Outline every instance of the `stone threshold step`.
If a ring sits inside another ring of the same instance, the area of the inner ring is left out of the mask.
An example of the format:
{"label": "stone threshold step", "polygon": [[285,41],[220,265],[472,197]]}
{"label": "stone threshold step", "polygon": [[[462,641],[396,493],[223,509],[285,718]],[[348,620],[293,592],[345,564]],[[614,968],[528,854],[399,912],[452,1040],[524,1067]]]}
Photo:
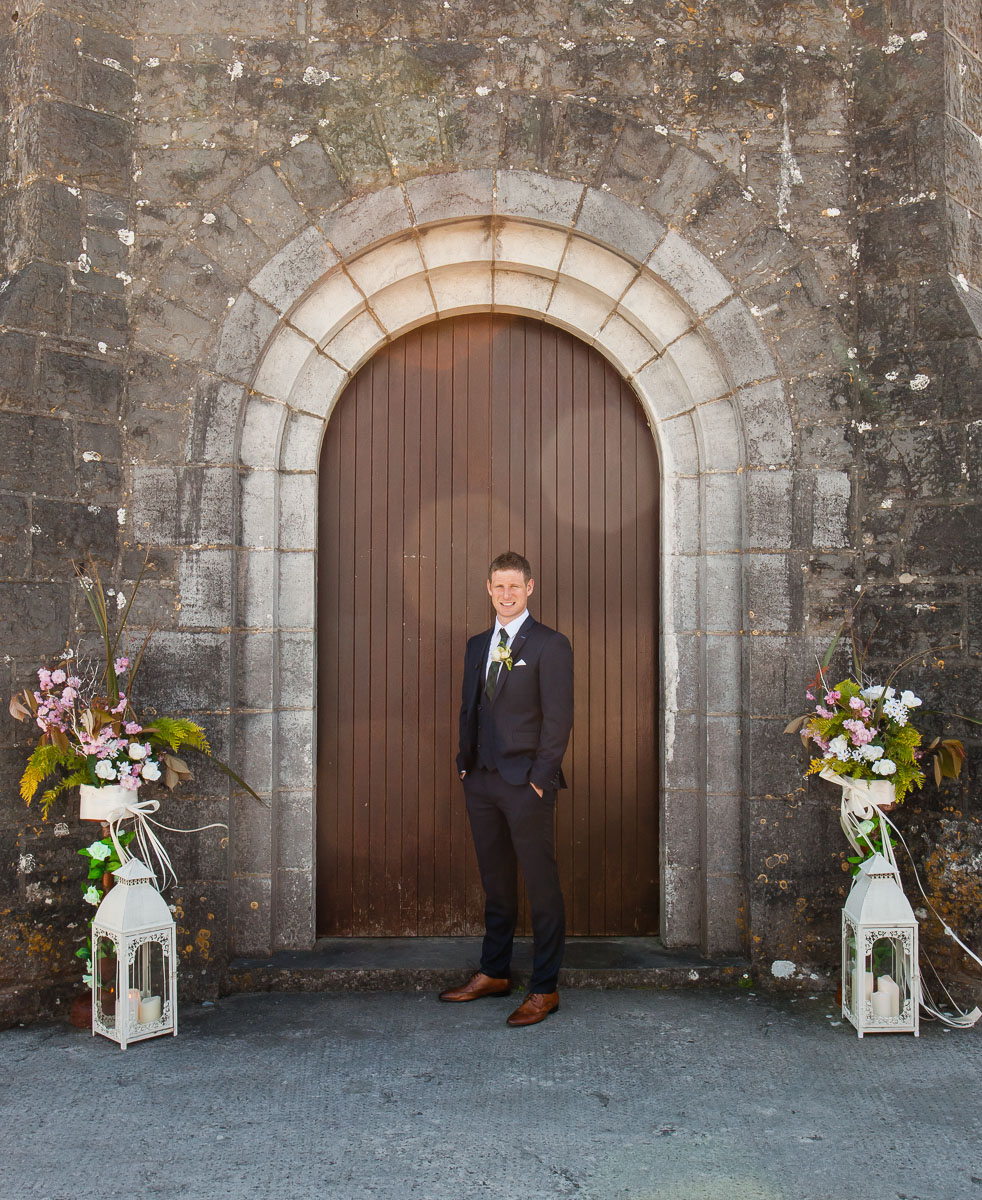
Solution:
{"label": "stone threshold step", "polygon": [[[323,938],[310,951],[281,951],[269,957],[239,957],[228,963],[223,990],[228,994],[256,992],[440,990],[460,982],[478,967],[482,939],[475,937],[422,937],[418,938]],[[657,938],[646,937],[568,938],[566,956],[559,982],[561,987],[603,988],[622,987],[682,987],[735,984],[749,968],[749,962],[736,957],[708,959],[695,950],[667,950]],[[529,938],[517,938],[513,966],[513,982],[518,988],[528,981],[533,949]]]}

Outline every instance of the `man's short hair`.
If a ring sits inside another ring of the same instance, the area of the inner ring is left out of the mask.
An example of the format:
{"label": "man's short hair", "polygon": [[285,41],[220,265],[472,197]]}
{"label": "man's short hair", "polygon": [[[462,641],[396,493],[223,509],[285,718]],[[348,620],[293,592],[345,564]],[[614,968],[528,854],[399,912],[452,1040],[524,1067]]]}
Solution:
{"label": "man's short hair", "polygon": [[532,577],[532,571],[529,561],[519,553],[512,551],[508,551],[497,556],[491,563],[488,570],[488,578],[490,582],[495,571],[509,571],[514,570],[521,571],[526,585]]}

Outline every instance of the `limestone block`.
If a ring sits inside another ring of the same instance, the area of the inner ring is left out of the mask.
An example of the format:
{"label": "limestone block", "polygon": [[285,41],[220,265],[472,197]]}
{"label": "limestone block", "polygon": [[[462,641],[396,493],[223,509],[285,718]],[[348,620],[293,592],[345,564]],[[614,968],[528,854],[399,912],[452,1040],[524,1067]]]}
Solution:
{"label": "limestone block", "polygon": [[227,706],[230,651],[229,635],[217,632],[196,632],[157,630],[149,642],[142,670],[146,672],[145,679],[152,679],[154,704],[162,712],[176,711],[185,713],[206,712]]}
{"label": "limestone block", "polygon": [[652,338],[659,350],[673,342],[693,327],[693,317],[688,310],[669,289],[652,277],[645,269],[620,298],[618,308],[620,313],[646,336]]}
{"label": "limestone block", "polygon": [[699,406],[693,413],[693,420],[701,450],[701,463],[703,470],[727,471],[736,469],[743,463],[742,437],[732,402],[727,398]]}
{"label": "limestone block", "polygon": [[297,380],[290,398],[290,405],[296,410],[301,410],[313,415],[323,417],[327,416],[333,406],[335,400],[348,378],[346,370],[330,359],[320,354],[311,358]]}
{"label": "limestone block", "polygon": [[419,275],[425,270],[415,238],[410,234],[391,240],[380,246],[346,262],[346,269],[355,283],[367,297],[397,281]]}
{"label": "limestone block", "polygon": [[844,547],[850,545],[849,518],[851,483],[847,472],[818,470],[815,474],[812,533],[812,544],[817,547]]}
{"label": "limestone block", "polygon": [[[275,876],[277,901],[272,932],[274,948],[279,949],[310,949],[314,944],[316,935],[315,918],[315,898],[313,872],[308,868],[278,870]],[[298,831],[295,841],[299,847],[301,835]],[[309,806],[312,802],[309,798],[305,801]]]}
{"label": "limestone block", "polygon": [[279,515],[279,548],[294,550],[307,549],[313,551],[316,547],[316,532],[318,499],[317,476],[313,474],[284,475],[280,476]]}
{"label": "limestone block", "polygon": [[305,337],[284,324],[277,329],[266,349],[252,385],[256,392],[284,401],[288,400],[296,380],[309,358],[316,353],[315,345]]}
{"label": "limestone block", "polygon": [[278,316],[275,310],[248,291],[243,291],[239,295],[226,320],[222,333],[216,365],[218,372],[242,383],[249,383],[258,357],[277,324]]}
{"label": "limestone block", "polygon": [[751,471],[746,474],[746,528],[744,544],[749,548],[790,549],[792,536],[792,500],[793,472],[783,471]]}
{"label": "limestone block", "polygon": [[315,556],[310,552],[285,552],[279,552],[278,607],[277,612],[280,626],[284,628],[303,629],[312,629],[314,624]]}
{"label": "limestone block", "polygon": [[[362,312],[345,324],[323,347],[325,353],[345,370],[353,373],[384,340],[385,333],[370,312]],[[290,399],[294,407],[309,407],[300,404],[295,400]]]}
{"label": "limestone block", "polygon": [[270,629],[274,624],[274,561],[276,552],[271,550],[242,550],[236,555],[237,587],[237,626],[248,629]]}
{"label": "limestone block", "polygon": [[431,291],[423,275],[397,282],[372,295],[370,304],[376,320],[388,333],[395,336],[431,319],[436,315]]}
{"label": "limestone block", "polygon": [[[270,877],[253,874],[246,876],[237,872],[231,883],[229,903],[230,937],[229,953],[241,955],[267,955],[272,952],[271,902],[272,890],[272,881]],[[231,843],[235,845],[237,835],[233,833]]]}
{"label": "limestone block", "polygon": [[655,346],[639,333],[633,324],[625,320],[615,311],[606,321],[597,336],[596,345],[615,366],[621,374],[628,377],[634,375],[656,356],[658,351]]}
{"label": "limestone block", "polygon": [[710,553],[738,551],[741,547],[743,519],[742,504],[742,477],[734,473],[720,473],[703,475],[703,504],[704,518],[703,549]]}
{"label": "limestone block", "polygon": [[703,327],[713,342],[718,353],[726,361],[727,372],[734,385],[739,387],[768,378],[775,373],[775,366],[758,325],[743,302],[734,298],[706,319]]}
{"label": "limestone block", "polygon": [[663,793],[660,827],[660,832],[663,843],[671,848],[671,857],[674,862],[696,865],[700,860],[701,846],[701,813],[705,800],[696,792],[670,790]]}
{"label": "limestone block", "polygon": [[244,399],[247,393],[241,385],[223,382],[210,376],[202,376],[195,387],[191,418],[191,430],[189,438],[189,460],[205,463],[231,463]]}
{"label": "limestone block", "polygon": [[466,170],[420,177],[406,184],[406,193],[417,227],[428,223],[491,213],[494,173],[489,170]]}
{"label": "limestone block", "polygon": [[534,172],[519,170],[499,170],[496,176],[495,211],[497,215],[516,216],[560,226],[569,226],[572,222],[585,190],[583,185],[564,180],[546,177]]}
{"label": "limestone block", "polygon": [[291,412],[288,418],[283,437],[280,465],[282,471],[316,472],[319,464],[321,445],[325,424],[323,419],[295,412]]}
{"label": "limestone block", "polygon": [[667,482],[666,491],[669,508],[664,518],[668,527],[672,553],[677,554],[692,554],[700,551],[701,527],[700,482],[698,478],[688,477],[676,477]]}
{"label": "limestone block", "polygon": [[73,600],[75,585],[67,580],[57,583],[0,582],[0,640],[5,654],[36,663],[38,652],[50,653],[69,643]]}
{"label": "limestone block", "polygon": [[277,167],[293,194],[303,206],[310,216],[320,217],[341,201],[345,195],[345,189],[330,158],[319,141],[313,138],[308,138],[281,155]]}
{"label": "limestone block", "polygon": [[696,475],[699,470],[699,451],[691,415],[685,414],[670,420],[660,422],[655,426],[657,442],[661,449],[662,468],[666,478],[670,475]]}
{"label": "limestone block", "polygon": [[41,357],[40,388],[45,400],[45,406],[52,413],[77,415],[97,420],[117,420],[123,387],[123,369],[121,365],[108,362],[102,357],[44,351]]}
{"label": "limestone block", "polygon": [[182,628],[199,628],[220,629],[232,624],[232,581],[233,553],[227,550],[186,550],[181,554],[179,562],[179,583],[181,606],[180,621]]}
{"label": "limestone block", "polygon": [[663,281],[699,316],[719,304],[731,294],[732,289],[729,283],[709,261],[674,231],[669,231],[645,264]]}
{"label": "limestone block", "polygon": [[788,462],[792,456],[792,433],[790,416],[781,381],[769,383],[743,389],[736,394],[736,399],[742,418],[748,464],[763,466],[777,465]]}
{"label": "limestone block", "polygon": [[486,219],[471,221],[459,221],[448,225],[421,231],[419,235],[420,252],[428,269],[451,264],[483,262],[492,258],[493,246],[490,221]]}
{"label": "limestone block", "polygon": [[701,916],[702,908],[702,874],[700,866],[674,862],[665,862],[662,874],[661,910],[663,926],[663,939],[667,947],[685,947],[699,944],[702,936]]}
{"label": "limestone block", "polygon": [[553,275],[558,269],[569,237],[565,232],[541,228],[530,224],[508,221],[496,231],[494,254],[496,268],[511,266],[521,266],[543,274]]}
{"label": "limestone block", "polygon": [[577,235],[569,240],[560,268],[560,275],[587,282],[617,300],[638,274],[638,268],[619,254],[615,254]]}
{"label": "limestone block", "polygon": [[213,333],[212,322],[177,303],[160,296],[148,295],[143,300],[132,324],[133,343],[138,347],[171,356],[181,362],[193,362],[201,358]]}
{"label": "limestone block", "polygon": [[401,188],[394,186],[376,191],[352,201],[326,219],[323,224],[324,232],[341,257],[346,258],[382,239],[409,228],[410,217]]}
{"label": "limestone block", "polygon": [[785,631],[791,628],[792,606],[792,586],[800,588],[800,581],[791,577],[791,558],[786,554],[753,554],[748,556],[746,571],[746,601],[750,623],[754,628],[777,632]]}
{"label": "limestone block", "polygon": [[248,223],[226,204],[203,212],[201,222],[196,228],[196,242],[207,256],[220,265],[225,274],[243,284],[262,269],[269,258],[269,248],[253,231]]}
{"label": "limestone block", "polygon": [[547,311],[548,319],[589,342],[597,335],[610,314],[616,300],[599,289],[561,275],[554,288]]}
{"label": "limestone block", "polygon": [[279,649],[277,683],[277,704],[284,708],[292,707],[304,709],[314,707],[316,685],[315,674],[315,636],[313,631],[298,632],[286,631],[279,635]]}
{"label": "limestone block", "polygon": [[255,468],[275,468],[280,431],[286,420],[287,410],[284,405],[255,396],[250,396],[245,408],[239,451],[239,463]]}
{"label": "limestone block", "polygon": [[[277,741],[277,787],[306,789],[309,793],[313,785],[313,753],[314,715],[313,710],[282,709],[277,715],[278,728]],[[284,865],[303,866],[302,862],[285,862]]]}
{"label": "limestone block", "polygon": [[709,634],[704,639],[709,688],[706,700],[707,711],[716,714],[730,714],[738,716],[743,708],[744,700],[742,663],[744,651],[744,640],[738,630],[726,635]]}
{"label": "limestone block", "polygon": [[[273,714],[269,712],[235,712],[232,719],[233,743],[237,773],[249,782],[251,787],[262,795],[270,794],[272,787],[273,733]],[[262,873],[268,868],[270,851],[266,834],[270,823],[269,813],[264,810],[264,815],[254,814],[249,823],[250,834],[244,841],[245,854],[242,859],[235,862],[236,869]],[[233,852],[236,859],[239,852],[236,848]]]}
{"label": "limestone block", "polygon": [[576,228],[578,232],[593,238],[614,249],[636,264],[644,263],[665,234],[664,226],[653,217],[625,203],[611,194],[593,188],[587,189],[581,209],[576,219]]}
{"label": "limestone block", "polygon": [[[713,806],[708,794],[717,793],[729,794],[729,798],[737,804],[742,782],[741,721],[738,716],[708,716],[706,723],[708,762],[706,785],[707,789],[707,802],[711,811],[714,807],[721,820],[727,805],[719,803]],[[739,854],[740,838],[731,821],[726,821],[717,832],[713,848],[718,855],[728,853]],[[724,863],[718,862],[716,869],[733,869],[732,860]],[[709,680],[710,704],[712,706],[713,675],[710,669]]]}
{"label": "limestone block", "polygon": [[701,627],[701,591],[702,559],[696,555],[675,554],[670,558],[667,576],[671,599],[671,618],[676,630],[694,630]]}
{"label": "limestone block", "polygon": [[429,277],[438,312],[442,316],[471,311],[482,311],[490,308],[492,301],[492,274],[489,265],[472,264],[459,267],[446,267],[430,272]]}
{"label": "limestone block", "polygon": [[642,368],[632,381],[642,397],[647,411],[653,415],[656,421],[667,419],[688,411],[693,407],[693,398],[682,375],[671,358],[663,356]]}
{"label": "limestone block", "polygon": [[364,296],[344,271],[336,270],[320,283],[311,294],[289,313],[289,322],[321,346],[365,304]]}
{"label": "limestone block", "polygon": [[311,226],[306,229],[275,255],[250,282],[250,290],[268,302],[278,313],[283,314],[315,283],[337,264],[337,256],[316,227]]}
{"label": "limestone block", "polygon": [[706,629],[712,631],[730,631],[742,628],[743,607],[741,557],[737,555],[718,554],[707,557],[705,567],[705,586],[704,617]]}
{"label": "limestone block", "polygon": [[273,700],[273,635],[268,632],[236,633],[233,638],[234,662],[234,702],[237,707],[252,709],[271,709]]}
{"label": "limestone block", "polygon": [[493,279],[495,311],[512,312],[523,314],[540,314],[547,307],[554,284],[550,279],[522,272],[505,270],[495,268]]}
{"label": "limestone block", "polygon": [[274,469],[255,471],[244,471],[239,474],[240,497],[239,502],[239,544],[244,547],[263,549],[275,547],[277,534],[276,523],[276,489],[277,475]]}

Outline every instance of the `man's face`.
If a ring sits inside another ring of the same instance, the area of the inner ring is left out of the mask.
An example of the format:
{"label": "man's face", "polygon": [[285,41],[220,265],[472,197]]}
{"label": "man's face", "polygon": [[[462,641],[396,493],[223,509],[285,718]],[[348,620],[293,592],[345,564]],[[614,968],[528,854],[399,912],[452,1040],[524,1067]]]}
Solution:
{"label": "man's face", "polygon": [[488,592],[501,624],[506,625],[524,612],[534,588],[534,579],[529,579],[527,585],[521,570],[496,570],[487,583]]}

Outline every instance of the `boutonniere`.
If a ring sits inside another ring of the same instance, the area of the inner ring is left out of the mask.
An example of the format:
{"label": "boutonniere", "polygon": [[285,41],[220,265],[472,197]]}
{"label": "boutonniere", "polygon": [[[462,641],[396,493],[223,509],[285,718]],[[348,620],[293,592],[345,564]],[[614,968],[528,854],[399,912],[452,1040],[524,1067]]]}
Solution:
{"label": "boutonniere", "polygon": [[492,651],[491,660],[504,664],[508,671],[512,670],[513,664],[510,648],[505,645],[499,644]]}

